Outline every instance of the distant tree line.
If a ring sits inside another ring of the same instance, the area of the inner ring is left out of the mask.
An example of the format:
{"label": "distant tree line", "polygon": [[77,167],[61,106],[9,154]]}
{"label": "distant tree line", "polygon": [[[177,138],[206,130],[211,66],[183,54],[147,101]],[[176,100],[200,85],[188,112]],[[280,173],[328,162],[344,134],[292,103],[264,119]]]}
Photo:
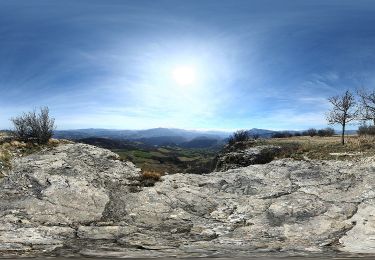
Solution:
{"label": "distant tree line", "polygon": [[[271,138],[287,138],[295,136],[309,136],[314,137],[312,136],[328,137],[332,136],[335,134],[335,130],[332,128],[327,127],[329,128],[320,129],[318,130],[314,128],[311,128],[304,131],[290,132],[292,131],[282,131],[276,132],[272,134]],[[248,130],[238,130],[228,137],[227,141],[229,145],[232,145],[238,142],[246,142],[251,140],[255,140],[260,138],[260,135],[252,132]]]}
{"label": "distant tree line", "polygon": [[335,130],[332,128],[328,128],[330,127],[323,129],[316,130],[318,129],[312,128],[308,129],[304,131],[293,132],[287,131],[283,131],[277,132],[272,135],[272,138],[287,138],[295,136],[309,136],[314,137],[312,136],[328,137],[332,136],[335,134]]}

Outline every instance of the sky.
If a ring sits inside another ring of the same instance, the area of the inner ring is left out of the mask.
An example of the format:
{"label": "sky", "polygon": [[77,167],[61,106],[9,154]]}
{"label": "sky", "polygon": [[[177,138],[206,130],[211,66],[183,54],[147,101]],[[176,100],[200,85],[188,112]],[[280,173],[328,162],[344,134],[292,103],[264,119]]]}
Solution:
{"label": "sky", "polygon": [[375,0],[310,0],[281,1],[259,0],[90,0],[0,0],[0,129],[12,127],[9,119],[23,112],[44,106],[49,107],[59,129],[97,128],[138,129],[161,127],[226,130],[258,128],[279,130],[283,129],[294,130],[326,127],[325,114],[330,107],[326,98],[361,87],[375,89]]}

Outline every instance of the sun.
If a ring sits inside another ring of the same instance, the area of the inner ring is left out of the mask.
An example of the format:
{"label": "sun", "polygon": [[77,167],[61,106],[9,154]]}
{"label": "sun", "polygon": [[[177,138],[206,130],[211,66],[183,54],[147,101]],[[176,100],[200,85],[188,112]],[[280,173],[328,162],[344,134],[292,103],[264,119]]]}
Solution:
{"label": "sun", "polygon": [[178,85],[183,86],[188,86],[193,85],[196,81],[196,71],[194,67],[192,66],[177,66],[173,68],[172,72],[172,76],[174,80]]}

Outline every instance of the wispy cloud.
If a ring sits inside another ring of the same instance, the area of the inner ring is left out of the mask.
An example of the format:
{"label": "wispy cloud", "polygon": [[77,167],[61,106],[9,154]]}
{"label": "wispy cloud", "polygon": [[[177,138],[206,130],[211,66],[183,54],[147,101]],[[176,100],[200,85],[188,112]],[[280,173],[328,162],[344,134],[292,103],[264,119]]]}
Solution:
{"label": "wispy cloud", "polygon": [[[325,125],[324,113],[329,107],[326,98],[345,90],[362,86],[371,87],[375,85],[374,52],[375,33],[371,26],[375,21],[373,14],[375,5],[367,1],[345,2],[332,0],[308,2],[282,1],[203,1],[193,0],[178,4],[174,1],[124,1],[110,0],[106,1],[88,0],[63,2],[36,0],[31,3],[16,1],[0,1],[0,101],[1,105],[0,128],[9,127],[8,118],[20,112],[47,104],[55,116],[60,128],[97,127],[130,128],[144,128],[162,126],[194,128],[230,129],[260,127],[275,129],[301,129],[311,126],[319,127]],[[170,76],[173,66],[188,64],[197,68],[198,80],[192,88],[179,88]]]}

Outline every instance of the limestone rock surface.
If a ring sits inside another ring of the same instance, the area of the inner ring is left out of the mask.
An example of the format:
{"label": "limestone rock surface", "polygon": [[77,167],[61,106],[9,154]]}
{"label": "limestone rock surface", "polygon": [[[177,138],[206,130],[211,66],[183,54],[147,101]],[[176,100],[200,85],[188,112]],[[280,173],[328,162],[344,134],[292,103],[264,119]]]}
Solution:
{"label": "limestone rock surface", "polygon": [[0,182],[0,255],[7,256],[14,254],[33,255],[132,257],[254,256],[266,253],[271,256],[277,254],[335,255],[357,253],[375,254],[375,162],[374,158],[355,163],[342,161],[297,161],[286,159],[202,175],[190,174],[177,174],[164,176],[154,187],[141,187],[140,170],[130,163],[120,161],[116,155],[110,151],[83,144],[66,144],[25,157],[14,159],[12,170]]}

